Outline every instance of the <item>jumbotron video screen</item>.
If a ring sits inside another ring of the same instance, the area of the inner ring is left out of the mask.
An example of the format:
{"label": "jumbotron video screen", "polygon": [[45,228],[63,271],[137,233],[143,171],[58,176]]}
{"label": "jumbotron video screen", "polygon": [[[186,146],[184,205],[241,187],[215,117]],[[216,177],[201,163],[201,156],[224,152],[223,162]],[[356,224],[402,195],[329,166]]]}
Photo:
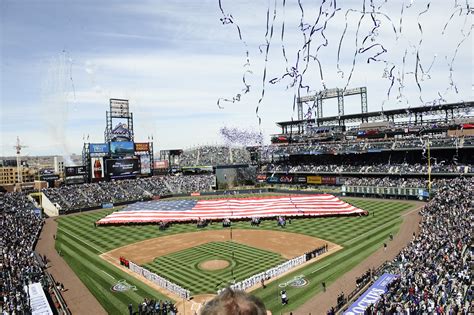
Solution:
{"label": "jumbotron video screen", "polygon": [[256,176],[257,170],[256,166],[248,166],[250,165],[238,166],[233,165],[231,166],[216,167],[216,177],[217,185],[218,189],[227,189],[236,187],[241,186],[250,185],[254,185],[256,181]]}

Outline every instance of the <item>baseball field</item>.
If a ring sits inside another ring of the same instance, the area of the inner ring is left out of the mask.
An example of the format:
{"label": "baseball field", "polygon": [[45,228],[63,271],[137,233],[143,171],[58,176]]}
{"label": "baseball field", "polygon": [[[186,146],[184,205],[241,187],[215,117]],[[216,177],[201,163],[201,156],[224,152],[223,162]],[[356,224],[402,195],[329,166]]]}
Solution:
{"label": "baseball field", "polygon": [[[56,249],[109,314],[126,314],[128,304],[142,302],[144,297],[165,300],[171,299],[159,292],[119,266],[118,257],[122,255],[191,291],[197,302],[200,296],[208,296],[234,279],[238,281],[277,265],[296,255],[325,244],[329,244],[329,253],[309,264],[272,282],[265,289],[257,288],[252,292],[264,300],[266,307],[276,314],[294,310],[321,290],[323,280],[328,285],[353,268],[387,242],[389,234],[396,234],[402,220],[401,215],[416,206],[408,202],[347,198],[343,201],[370,212],[368,216],[294,219],[284,228],[278,227],[275,221],[263,221],[259,227],[252,227],[249,222],[233,222],[232,236],[229,229],[215,223],[203,229],[197,229],[195,224],[177,224],[162,232],[155,225],[144,225],[95,227],[93,222],[116,210],[110,209],[90,212],[58,218]],[[285,306],[281,305],[278,292],[285,287],[291,302]]]}

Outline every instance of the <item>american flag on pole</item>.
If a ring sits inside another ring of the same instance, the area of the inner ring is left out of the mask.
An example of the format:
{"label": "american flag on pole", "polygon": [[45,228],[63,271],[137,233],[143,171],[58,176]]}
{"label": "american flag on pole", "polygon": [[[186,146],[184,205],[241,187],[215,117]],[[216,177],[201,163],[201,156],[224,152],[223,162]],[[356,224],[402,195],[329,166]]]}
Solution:
{"label": "american flag on pole", "polygon": [[302,216],[321,216],[366,214],[366,211],[357,208],[329,194],[312,195],[275,196],[263,197],[241,198],[227,198],[208,200],[193,200],[157,201],[139,202],[111,214],[97,221],[97,224],[156,223],[162,221],[182,222],[189,221],[195,221],[199,219],[237,219],[257,217],[263,218],[281,216],[293,217]]}

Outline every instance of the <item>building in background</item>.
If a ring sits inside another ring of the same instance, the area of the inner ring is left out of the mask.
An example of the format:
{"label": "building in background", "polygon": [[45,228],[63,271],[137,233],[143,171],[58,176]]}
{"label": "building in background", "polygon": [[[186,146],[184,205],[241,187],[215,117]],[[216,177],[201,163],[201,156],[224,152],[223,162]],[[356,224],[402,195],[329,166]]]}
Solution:
{"label": "building in background", "polygon": [[[0,185],[13,185],[18,183],[18,173],[16,165],[16,161],[14,166],[0,166]],[[20,168],[23,182],[33,182],[35,179],[36,174],[37,176],[37,171],[28,167],[22,165]]]}

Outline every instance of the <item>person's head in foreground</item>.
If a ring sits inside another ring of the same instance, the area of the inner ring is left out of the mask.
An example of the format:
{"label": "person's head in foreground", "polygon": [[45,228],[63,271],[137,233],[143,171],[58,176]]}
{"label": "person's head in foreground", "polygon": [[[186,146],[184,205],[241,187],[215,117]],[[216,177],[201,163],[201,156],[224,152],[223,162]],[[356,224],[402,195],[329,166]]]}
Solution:
{"label": "person's head in foreground", "polygon": [[266,315],[271,313],[267,311],[263,302],[258,298],[243,291],[235,291],[229,288],[227,288],[222,292],[211,300],[207,302],[202,311],[201,310],[201,315]]}

